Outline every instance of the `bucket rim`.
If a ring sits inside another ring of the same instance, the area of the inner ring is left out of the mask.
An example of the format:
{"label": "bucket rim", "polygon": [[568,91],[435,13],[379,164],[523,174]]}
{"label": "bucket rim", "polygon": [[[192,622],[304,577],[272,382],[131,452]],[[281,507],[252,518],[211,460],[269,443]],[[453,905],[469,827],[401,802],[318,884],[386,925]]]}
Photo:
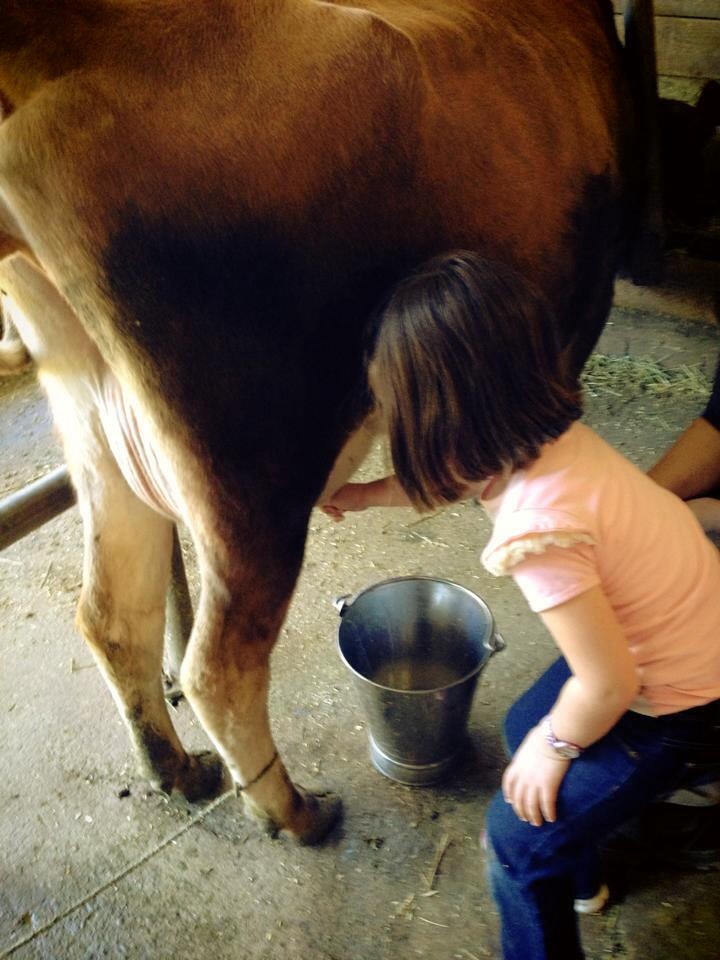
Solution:
{"label": "bucket rim", "polygon": [[488,642],[497,634],[494,616],[488,604],[473,591],[463,585],[445,578],[422,575],[404,575],[383,580],[372,584],[356,593],[346,605],[349,609],[362,596],[381,586],[410,581],[430,581],[458,588],[479,604],[488,615],[488,630],[487,637],[483,639],[483,646],[488,654],[474,668],[453,682],[435,687],[408,690],[379,684],[369,678],[352,666],[344,654],[340,644],[340,632],[344,608],[340,613],[340,622],[338,626],[336,644],[339,655],[348,670],[365,683],[377,689],[410,696],[415,695],[425,695],[442,691],[446,691],[465,683],[483,670],[494,653],[501,649]]}

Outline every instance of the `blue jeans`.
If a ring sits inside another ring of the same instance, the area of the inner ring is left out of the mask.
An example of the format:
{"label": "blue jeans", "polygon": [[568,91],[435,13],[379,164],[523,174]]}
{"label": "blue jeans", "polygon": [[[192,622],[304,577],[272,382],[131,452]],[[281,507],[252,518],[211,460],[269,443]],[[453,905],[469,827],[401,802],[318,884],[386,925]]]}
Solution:
{"label": "blue jeans", "polygon": [[[559,790],[556,822],[535,827],[520,820],[498,790],[489,807],[487,821],[490,884],[500,915],[504,960],[581,960],[583,956],[573,904],[574,898],[594,896],[600,883],[595,844],[603,837],[660,796],[687,783],[720,776],[720,700],[707,705],[656,719],[627,711],[612,730],[571,763]],[[562,657],[510,708],[505,721],[505,736],[509,752],[513,753],[529,730],[550,710],[571,671]]]}

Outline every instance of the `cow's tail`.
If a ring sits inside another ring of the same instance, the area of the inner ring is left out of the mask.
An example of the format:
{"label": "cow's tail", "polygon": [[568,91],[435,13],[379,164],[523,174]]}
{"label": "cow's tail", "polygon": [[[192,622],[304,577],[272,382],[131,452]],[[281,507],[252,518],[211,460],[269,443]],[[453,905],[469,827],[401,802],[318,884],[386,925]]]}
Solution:
{"label": "cow's tail", "polygon": [[662,276],[663,253],[665,234],[663,214],[661,157],[660,152],[657,77],[653,0],[626,0],[624,19],[624,37],[626,74],[633,103],[633,130],[631,139],[633,144],[629,176],[630,236],[622,271],[636,284],[647,285],[659,282]]}

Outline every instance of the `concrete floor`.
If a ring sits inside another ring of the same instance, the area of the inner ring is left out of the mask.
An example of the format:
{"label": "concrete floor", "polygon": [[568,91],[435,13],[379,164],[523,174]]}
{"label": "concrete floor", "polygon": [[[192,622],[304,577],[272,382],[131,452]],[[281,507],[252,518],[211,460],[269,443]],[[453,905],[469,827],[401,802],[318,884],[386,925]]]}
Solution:
{"label": "concrete floor", "polygon": [[[480,508],[464,503],[421,521],[409,511],[373,511],[336,526],[319,513],[313,520],[303,578],[273,661],[272,714],[277,740],[293,776],[306,787],[336,789],[345,799],[345,819],[325,845],[312,850],[265,838],[242,814],[240,800],[227,796],[209,808],[188,812],[151,793],[135,774],[130,749],[112,701],[72,624],[81,571],[81,529],[74,509],[0,555],[0,957],[87,960],[98,958],[225,960],[410,960],[476,960],[499,957],[497,919],[486,887],[479,835],[487,802],[499,783],[503,761],[498,728],[505,708],[555,655],[549,638],[510,582],[489,578],[478,559],[489,528]],[[387,577],[415,573],[455,579],[487,599],[509,647],[490,662],[480,681],[470,721],[471,750],[453,779],[438,788],[400,787],[376,773],[368,761],[367,732],[349,677],[334,648],[338,620],[330,600]],[[687,323],[655,313],[616,308],[599,350],[636,360],[589,394],[587,420],[640,466],[649,466],[702,405],[701,371],[708,383],[720,345],[717,326]],[[717,874],[631,869],[613,874],[614,903],[604,915],[581,920],[589,960],[614,957],[642,960],[717,960],[720,956],[720,885]],[[1,493],[19,486],[60,461],[45,408],[30,378],[24,377],[0,388]],[[647,392],[633,376],[649,356],[678,376],[665,393]],[[174,719],[186,741],[200,747],[206,742],[187,705],[181,704]],[[362,473],[367,478],[383,471],[382,453],[376,452]],[[695,365],[689,378],[677,373],[685,364]]]}

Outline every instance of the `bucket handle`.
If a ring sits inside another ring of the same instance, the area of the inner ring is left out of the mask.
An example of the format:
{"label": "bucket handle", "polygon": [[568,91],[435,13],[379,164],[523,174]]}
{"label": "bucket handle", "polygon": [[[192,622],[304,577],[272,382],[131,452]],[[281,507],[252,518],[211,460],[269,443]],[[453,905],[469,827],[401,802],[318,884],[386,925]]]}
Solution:
{"label": "bucket handle", "polygon": [[490,656],[505,649],[507,647],[503,637],[498,631],[494,631],[491,637],[485,644],[486,649],[490,652]]}
{"label": "bucket handle", "polygon": [[332,602],[332,603],[341,618],[350,604],[350,600],[353,594],[346,594],[335,597]]}

